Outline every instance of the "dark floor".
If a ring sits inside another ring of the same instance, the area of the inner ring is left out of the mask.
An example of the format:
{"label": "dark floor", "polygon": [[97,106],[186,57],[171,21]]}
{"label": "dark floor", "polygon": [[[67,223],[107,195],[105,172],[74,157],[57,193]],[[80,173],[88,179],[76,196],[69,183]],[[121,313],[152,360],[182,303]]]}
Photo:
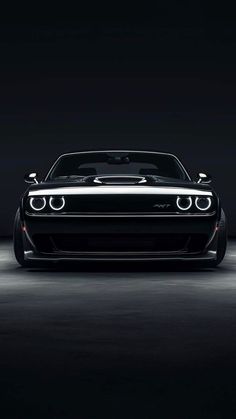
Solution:
{"label": "dark floor", "polygon": [[116,265],[102,266],[88,265],[71,269],[36,271],[19,269],[11,253],[11,243],[4,241],[0,245],[0,419],[13,418],[21,419],[100,418],[136,418],[185,419],[222,418],[227,419],[236,417],[236,242],[230,242],[226,259],[219,269],[205,271],[176,271],[172,268],[161,267],[155,271],[155,266],[123,265],[118,270]]}

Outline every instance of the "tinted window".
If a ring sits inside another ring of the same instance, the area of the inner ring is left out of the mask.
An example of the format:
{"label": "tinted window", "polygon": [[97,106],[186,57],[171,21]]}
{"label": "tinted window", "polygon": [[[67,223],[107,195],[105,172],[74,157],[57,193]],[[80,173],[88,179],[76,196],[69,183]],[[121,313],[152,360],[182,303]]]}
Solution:
{"label": "tinted window", "polygon": [[61,157],[48,177],[52,180],[59,180],[63,178],[74,178],[82,176],[101,175],[150,175],[180,179],[187,179],[187,176],[176,158],[168,155],[155,153],[137,153],[133,152],[129,153],[111,153],[98,152],[96,153],[81,153],[68,155]]}

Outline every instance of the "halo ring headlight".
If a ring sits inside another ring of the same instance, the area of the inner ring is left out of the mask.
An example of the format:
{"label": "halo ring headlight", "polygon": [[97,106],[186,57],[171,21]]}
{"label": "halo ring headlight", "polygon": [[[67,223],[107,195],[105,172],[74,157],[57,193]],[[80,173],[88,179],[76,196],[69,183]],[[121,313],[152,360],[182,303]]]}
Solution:
{"label": "halo ring headlight", "polygon": [[211,207],[212,201],[210,197],[197,197],[195,200],[195,204],[197,209],[201,211],[206,211]]}
{"label": "halo ring headlight", "polygon": [[34,211],[40,211],[44,209],[46,205],[46,198],[44,197],[31,197],[29,202],[31,207]]}
{"label": "halo ring headlight", "polygon": [[192,205],[192,197],[190,196],[178,196],[177,199],[176,203],[179,210],[180,209],[182,211],[186,211],[190,209]]}
{"label": "halo ring headlight", "polygon": [[49,204],[52,210],[57,211],[59,211],[64,208],[65,204],[65,200],[64,197],[59,197],[55,196],[57,197],[50,197],[49,202]]}

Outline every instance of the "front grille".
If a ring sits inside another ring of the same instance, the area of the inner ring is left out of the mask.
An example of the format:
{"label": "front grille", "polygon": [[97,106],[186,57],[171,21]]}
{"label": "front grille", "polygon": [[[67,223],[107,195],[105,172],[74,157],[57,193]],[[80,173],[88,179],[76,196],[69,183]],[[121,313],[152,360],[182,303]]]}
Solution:
{"label": "front grille", "polygon": [[108,253],[115,252],[172,252],[198,252],[202,250],[206,244],[207,236],[203,234],[147,234],[149,235],[141,234],[56,234],[48,235],[40,234],[35,234],[33,237],[34,242],[38,251],[43,253],[60,252],[80,253],[81,252],[104,252]]}
{"label": "front grille", "polygon": [[169,213],[178,211],[176,204],[176,196],[148,195],[146,193],[145,198],[141,195],[112,195],[112,199],[110,195],[95,195],[73,196],[66,197],[66,205],[64,209],[67,213],[75,214],[80,213],[110,213],[157,213],[162,212]]}

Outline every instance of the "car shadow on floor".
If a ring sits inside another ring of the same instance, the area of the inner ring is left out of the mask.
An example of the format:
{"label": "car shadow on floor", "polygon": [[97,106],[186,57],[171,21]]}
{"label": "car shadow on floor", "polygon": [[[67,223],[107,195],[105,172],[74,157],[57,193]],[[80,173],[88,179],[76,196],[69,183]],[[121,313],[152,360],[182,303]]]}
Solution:
{"label": "car shadow on floor", "polygon": [[32,268],[28,268],[27,271],[34,272],[92,272],[90,273],[114,272],[173,272],[171,273],[178,272],[178,273],[185,272],[207,272],[211,273],[221,272],[221,273],[225,272],[234,271],[225,265],[215,268],[208,267],[204,267],[198,264],[193,264],[189,262],[185,263],[167,262],[145,262],[137,261],[133,262],[129,261],[111,262],[95,262],[76,262],[45,264],[44,266]]}

